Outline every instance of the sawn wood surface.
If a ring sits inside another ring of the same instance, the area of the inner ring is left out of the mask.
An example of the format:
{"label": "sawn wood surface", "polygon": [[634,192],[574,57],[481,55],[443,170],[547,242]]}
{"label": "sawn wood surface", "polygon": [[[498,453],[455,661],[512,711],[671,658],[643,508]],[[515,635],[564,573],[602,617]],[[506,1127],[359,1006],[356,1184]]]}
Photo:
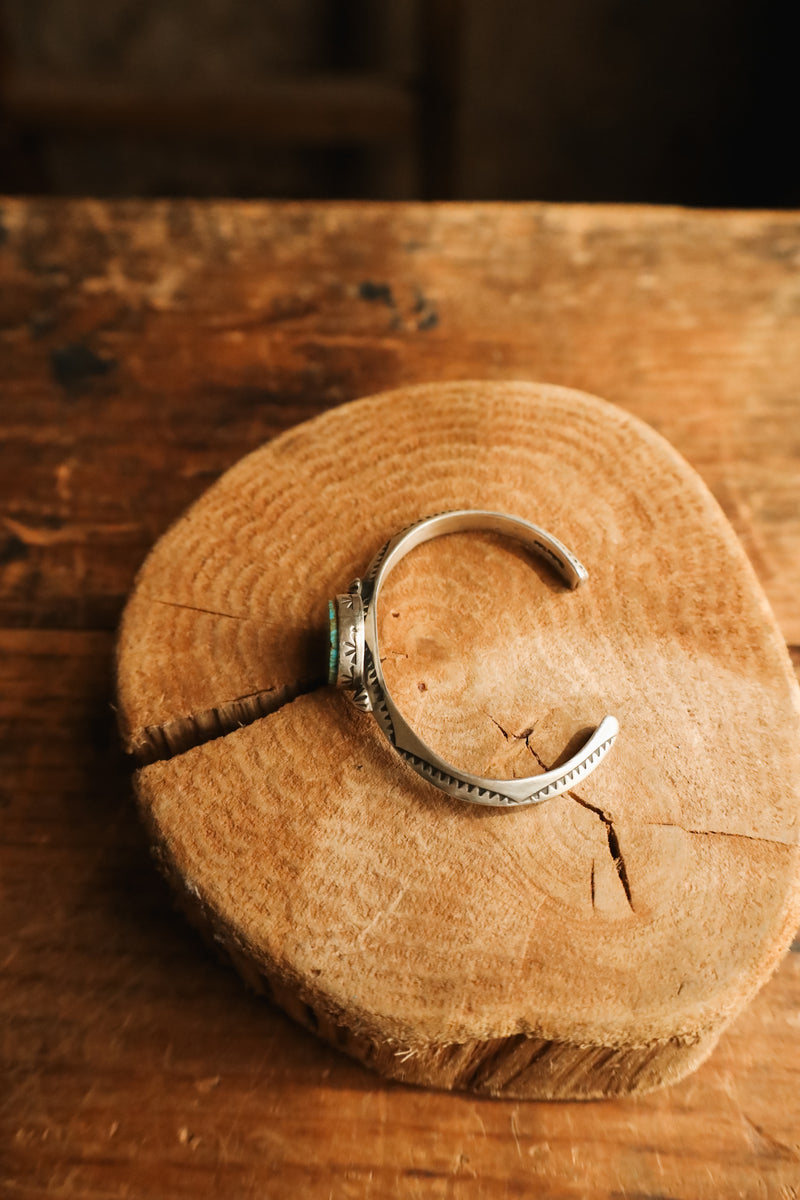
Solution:
{"label": "sawn wood surface", "polygon": [[[188,913],[252,984],[326,1039],[392,1079],[528,1099],[598,1099],[673,1083],[707,1057],[722,1030],[776,968],[800,919],[797,781],[800,776],[800,697],[786,647],[737,538],[699,477],[652,429],[596,397],[550,385],[486,380],[396,389],[340,407],[293,429],[237,463],[159,540],[138,575],[121,624],[117,661],[118,723],[141,766],[133,783],[158,856]],[[376,608],[383,671],[399,709],[442,758],[486,778],[523,777],[552,766],[610,711],[622,730],[601,768],[546,804],[502,812],[446,798],[391,754],[375,725],[325,683],[327,598],[346,587],[394,532],[427,513],[480,508],[515,514],[555,531],[581,557],[589,576],[575,593],[557,582],[554,571],[506,538],[461,534],[421,547],[393,572]]]}

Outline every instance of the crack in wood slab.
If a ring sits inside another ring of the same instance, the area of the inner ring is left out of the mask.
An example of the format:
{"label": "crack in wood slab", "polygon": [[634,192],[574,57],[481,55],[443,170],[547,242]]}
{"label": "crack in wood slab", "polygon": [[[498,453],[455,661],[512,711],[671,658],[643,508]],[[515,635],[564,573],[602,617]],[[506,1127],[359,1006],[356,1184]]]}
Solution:
{"label": "crack in wood slab", "polygon": [[130,748],[139,767],[176,757],[195,747],[217,739],[275,713],[301,696],[309,694],[326,685],[324,679],[317,677],[254,691],[232,699],[218,706],[163,723],[146,726],[140,733],[138,742]]}
{"label": "crack in wood slab", "polygon": [[[566,794],[577,803],[595,814],[605,827],[608,847],[614,867],[624,892],[631,911],[635,912],[627,867],[620,845],[618,834],[610,817],[601,809],[585,800],[572,790]],[[594,862],[592,868],[592,898],[594,906]]]}
{"label": "crack in wood slab", "polygon": [[252,619],[243,615],[233,614],[218,610],[213,610],[198,606],[160,599],[155,599],[154,603],[169,607],[235,620],[244,621]]}
{"label": "crack in wood slab", "polygon": [[743,1123],[748,1132],[757,1152],[776,1156],[787,1161],[800,1162],[800,1153],[796,1150],[767,1132],[763,1127],[751,1119],[743,1110],[740,1114]]}
{"label": "crack in wood slab", "polygon": [[781,839],[733,831],[706,829],[697,829],[684,826],[676,822],[656,821],[647,821],[643,823],[654,827],[673,828],[689,835],[732,838],[784,846],[790,849],[800,846],[800,841],[785,841]]}
{"label": "crack in wood slab", "polygon": [[[618,834],[610,817],[600,808],[588,802],[571,789],[565,793],[571,799],[596,815],[605,827],[608,847],[616,873],[624,892],[629,908],[635,913],[627,867],[620,845]],[[529,729],[518,735],[511,735],[517,740],[524,740],[527,748],[540,766],[546,771],[553,768],[548,766],[530,743],[533,729]],[[595,908],[595,863],[593,860],[590,882],[592,905]],[[509,736],[494,719],[490,717],[507,739]]]}
{"label": "crack in wood slab", "polygon": [[[619,843],[618,835],[612,822],[604,817],[604,822],[606,829],[608,846],[616,872],[624,891],[629,906],[634,912],[630,884],[625,861]],[[578,798],[573,796],[574,800]]]}

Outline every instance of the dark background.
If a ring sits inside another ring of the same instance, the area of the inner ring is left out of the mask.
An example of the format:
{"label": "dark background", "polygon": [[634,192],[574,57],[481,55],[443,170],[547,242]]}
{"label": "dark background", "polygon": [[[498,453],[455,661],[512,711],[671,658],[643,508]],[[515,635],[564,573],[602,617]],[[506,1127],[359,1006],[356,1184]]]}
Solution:
{"label": "dark background", "polygon": [[728,207],[794,207],[800,203],[796,41],[777,4],[758,0],[532,0],[153,0],[0,0],[0,191],[56,194],[576,200],[673,203]]}

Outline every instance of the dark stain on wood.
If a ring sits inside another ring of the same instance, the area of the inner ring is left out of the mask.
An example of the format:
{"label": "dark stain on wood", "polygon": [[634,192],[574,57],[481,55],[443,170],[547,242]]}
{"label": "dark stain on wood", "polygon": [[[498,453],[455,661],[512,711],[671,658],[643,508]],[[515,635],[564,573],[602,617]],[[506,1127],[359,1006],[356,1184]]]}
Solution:
{"label": "dark stain on wood", "polygon": [[439,323],[439,316],[436,307],[426,296],[420,288],[416,288],[413,312],[418,316],[417,325],[418,331],[423,332],[435,328]]}
{"label": "dark stain on wood", "polygon": [[35,312],[30,318],[28,326],[31,338],[38,339],[48,334],[55,328],[57,321],[57,316],[52,310]]}
{"label": "dark stain on wood", "polygon": [[382,303],[391,308],[396,308],[396,303],[390,285],[383,283],[367,280],[360,283],[359,288],[359,297],[369,302]]}
{"label": "dark stain on wood", "polygon": [[12,534],[0,541],[0,566],[6,565],[26,557],[29,549],[25,542],[15,534]]}
{"label": "dark stain on wood", "polygon": [[437,327],[439,323],[439,318],[438,313],[435,308],[431,308],[420,317],[417,324],[417,329],[422,332],[428,331]]}
{"label": "dark stain on wood", "polygon": [[57,383],[67,392],[73,395],[83,390],[92,378],[106,376],[116,365],[115,360],[101,357],[84,343],[72,343],[53,349],[50,356],[52,374]]}

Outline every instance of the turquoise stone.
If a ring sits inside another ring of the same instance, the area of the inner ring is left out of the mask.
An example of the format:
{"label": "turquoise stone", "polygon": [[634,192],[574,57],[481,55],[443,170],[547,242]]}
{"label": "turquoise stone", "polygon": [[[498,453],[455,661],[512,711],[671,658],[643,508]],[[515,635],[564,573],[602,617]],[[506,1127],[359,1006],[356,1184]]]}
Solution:
{"label": "turquoise stone", "polygon": [[329,647],[328,684],[335,684],[337,677],[339,651],[338,636],[338,621],[335,606],[333,601],[329,601],[328,606],[329,628]]}

